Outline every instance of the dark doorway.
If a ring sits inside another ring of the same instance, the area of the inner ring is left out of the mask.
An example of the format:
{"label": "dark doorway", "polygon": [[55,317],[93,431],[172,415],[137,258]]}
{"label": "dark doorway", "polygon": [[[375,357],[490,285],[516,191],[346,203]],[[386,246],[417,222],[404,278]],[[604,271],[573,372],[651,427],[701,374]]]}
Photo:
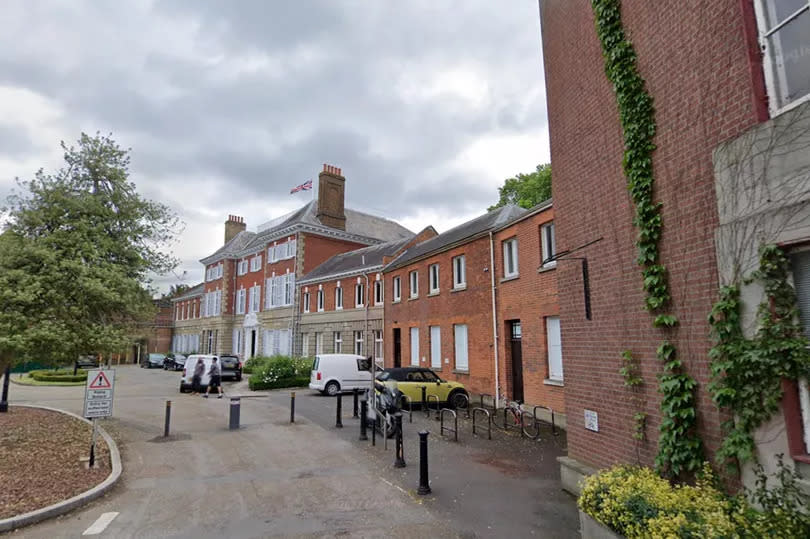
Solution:
{"label": "dark doorway", "polygon": [[251,337],[250,358],[254,357],[256,353],[257,335],[257,331],[254,329],[255,330],[251,330]]}
{"label": "dark doorway", "polygon": [[401,367],[401,332],[400,328],[393,328],[394,358],[394,367],[397,368]]}
{"label": "dark doorway", "polygon": [[522,349],[521,344],[522,334],[522,330],[520,321],[511,321],[510,326],[511,376],[512,397],[513,401],[524,402],[524,395],[522,365]]}

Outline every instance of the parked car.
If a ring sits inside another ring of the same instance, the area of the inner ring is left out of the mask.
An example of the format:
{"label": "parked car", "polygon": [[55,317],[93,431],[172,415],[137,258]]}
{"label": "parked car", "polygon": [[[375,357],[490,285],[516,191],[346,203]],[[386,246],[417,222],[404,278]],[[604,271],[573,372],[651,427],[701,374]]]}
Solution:
{"label": "parked car", "polygon": [[166,356],[162,367],[166,370],[181,370],[185,363],[186,359],[186,355],[180,354],[171,353]]}
{"label": "parked car", "polygon": [[221,355],[219,358],[221,370],[221,374],[222,380],[227,380],[241,381],[242,377],[242,363],[238,356],[232,355]]}
{"label": "parked car", "polygon": [[371,387],[371,375],[368,360],[363,356],[351,354],[322,354],[316,356],[312,368],[309,387],[328,395],[333,396],[345,391],[351,391],[356,388],[361,389],[367,389]]}
{"label": "parked car", "polygon": [[76,368],[95,369],[99,367],[98,357],[94,355],[85,355],[79,357],[76,362]]}
{"label": "parked car", "polygon": [[150,368],[150,369],[154,367],[159,368],[163,367],[166,356],[165,354],[154,353],[150,353],[142,360],[141,367],[144,368]]}
{"label": "parked car", "polygon": [[422,403],[422,387],[426,387],[426,396],[436,395],[441,403],[453,407],[463,407],[469,404],[469,395],[462,383],[442,380],[435,372],[428,368],[412,367],[385,369],[377,375],[377,380],[386,383],[396,382],[397,387],[411,403]]}

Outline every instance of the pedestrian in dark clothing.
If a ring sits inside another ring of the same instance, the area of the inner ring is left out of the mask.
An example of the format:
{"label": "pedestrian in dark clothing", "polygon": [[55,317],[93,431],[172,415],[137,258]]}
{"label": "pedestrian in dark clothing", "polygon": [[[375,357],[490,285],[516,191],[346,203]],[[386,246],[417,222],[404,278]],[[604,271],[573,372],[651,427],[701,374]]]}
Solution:
{"label": "pedestrian in dark clothing", "polygon": [[205,393],[203,397],[208,398],[209,393],[212,388],[216,388],[218,391],[218,398],[222,399],[221,376],[221,369],[216,357],[212,358],[212,363],[209,372],[210,381]]}
{"label": "pedestrian in dark clothing", "polygon": [[192,396],[200,392],[201,392],[201,382],[205,367],[204,360],[198,359],[195,365],[193,373],[192,382]]}

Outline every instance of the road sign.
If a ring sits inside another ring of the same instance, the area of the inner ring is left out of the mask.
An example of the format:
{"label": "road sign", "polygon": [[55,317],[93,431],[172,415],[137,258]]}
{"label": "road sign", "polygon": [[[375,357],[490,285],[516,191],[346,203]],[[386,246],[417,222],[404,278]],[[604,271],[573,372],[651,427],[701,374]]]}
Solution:
{"label": "road sign", "polygon": [[100,370],[88,370],[84,409],[84,417],[88,418],[107,417],[112,415],[115,372],[114,370]]}

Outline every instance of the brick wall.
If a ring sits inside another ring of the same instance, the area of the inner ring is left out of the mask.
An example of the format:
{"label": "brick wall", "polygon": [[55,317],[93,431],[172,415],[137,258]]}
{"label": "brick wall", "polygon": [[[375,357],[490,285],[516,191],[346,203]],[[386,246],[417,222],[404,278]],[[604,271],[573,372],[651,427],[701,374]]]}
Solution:
{"label": "brick wall", "polygon": [[[437,370],[442,378],[462,382],[471,392],[492,394],[494,390],[494,357],[492,333],[491,289],[489,273],[489,237],[484,237],[385,274],[384,342],[386,367],[393,367],[394,349],[393,330],[398,327],[401,332],[401,348],[402,366],[410,365],[410,341],[409,328],[419,327],[419,356],[421,366],[430,367],[430,326],[439,326],[441,330],[441,346],[442,368]],[[469,373],[458,372],[454,368],[455,352],[454,345],[454,324],[466,324],[468,328],[468,343]],[[452,258],[463,254],[466,258],[466,289],[452,292]],[[429,296],[428,266],[437,262],[440,267],[440,290],[437,295]],[[409,299],[409,271],[419,271],[419,298]],[[392,301],[394,297],[392,283],[398,275],[402,281],[402,298],[397,304]]]}
{"label": "brick wall", "polygon": [[357,243],[309,234],[299,233],[299,237],[298,250],[303,249],[302,273],[305,275],[334,255],[361,248],[367,246]]}
{"label": "brick wall", "polygon": [[[575,262],[560,262],[556,271],[560,294],[569,452],[571,457],[599,467],[619,461],[635,461],[630,396],[618,372],[621,352],[627,348],[640,359],[645,386],[649,441],[641,447],[642,463],[653,463],[660,417],[656,375],[662,371],[654,351],[664,337],[661,331],[651,329],[651,317],[643,309],[640,271],[635,262],[633,211],[622,170],[622,138],[614,94],[604,74],[603,62],[589,2],[542,0],[541,8],[558,250],[573,249],[601,237],[602,241],[579,252],[590,264],[593,320],[586,320],[583,313],[581,269]],[[669,272],[674,311],[681,325],[667,336],[675,344],[688,372],[697,378],[700,434],[711,450],[718,446],[720,418],[706,390],[709,372],[707,352],[711,344],[706,319],[717,292],[718,284],[713,237],[717,219],[710,151],[718,144],[757,122],[758,101],[753,87],[744,29],[743,8],[751,0],[692,0],[681,2],[624,2],[624,25],[639,57],[639,69],[655,102],[657,130],[654,158],[655,198],[663,203],[663,236],[660,255]],[[582,417],[585,408],[599,412],[599,433],[584,430]]]}
{"label": "brick wall", "polygon": [[[514,224],[494,234],[497,295],[496,299],[499,339],[499,365],[500,385],[510,398],[514,398],[510,321],[520,321],[522,332],[521,345],[524,403],[547,406],[558,412],[564,412],[564,388],[549,382],[546,329],[546,317],[559,315],[556,275],[556,268],[541,268],[542,256],[540,226],[553,220],[554,212],[549,208]],[[503,241],[514,238],[518,241],[518,263],[519,277],[510,279],[504,278]]]}

